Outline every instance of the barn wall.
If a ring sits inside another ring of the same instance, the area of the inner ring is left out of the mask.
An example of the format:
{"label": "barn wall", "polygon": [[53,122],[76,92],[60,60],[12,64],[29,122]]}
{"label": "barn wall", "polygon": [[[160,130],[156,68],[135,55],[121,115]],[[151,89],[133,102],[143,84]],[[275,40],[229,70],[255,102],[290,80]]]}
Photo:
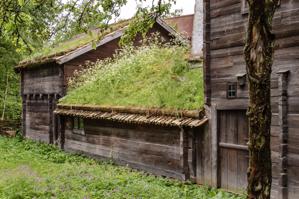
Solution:
{"label": "barn wall", "polygon": [[54,64],[47,64],[49,65],[44,65],[38,68],[36,68],[29,70],[23,70],[22,72],[24,76],[23,79],[23,93],[24,95],[29,94],[45,94],[62,93],[63,89],[63,85],[61,80],[62,76],[62,72],[58,65]]}
{"label": "barn wall", "polygon": [[213,185],[212,178],[212,167],[211,138],[209,122],[202,127],[201,131],[197,131],[196,138],[196,183],[204,185],[208,185],[211,186]]}
{"label": "barn wall", "polygon": [[26,108],[26,119],[25,123],[26,133],[26,137],[37,141],[42,141],[48,143],[49,143],[50,139],[49,130],[50,115],[49,114],[49,104],[47,99],[35,99],[37,100],[28,99],[26,103],[27,103]]}
{"label": "barn wall", "polygon": [[76,134],[72,129],[72,118],[65,118],[65,124],[64,145],[63,147],[66,151],[83,153],[98,158],[111,159],[117,163],[123,165],[128,165],[133,168],[139,169],[156,175],[163,176],[185,180],[196,175],[196,169],[194,164],[195,152],[192,147],[195,143],[192,136],[199,133],[200,130],[183,130],[177,127],[165,127],[149,125],[138,125],[87,119],[84,120],[84,129],[85,135]]}
{"label": "barn wall", "polygon": [[54,130],[55,132],[55,122],[56,118],[54,117],[53,112],[56,106],[58,98],[63,95],[64,90],[62,77],[63,72],[59,66],[54,64],[47,64],[40,67],[29,70],[23,70],[21,73],[21,91],[23,108],[22,111],[22,123],[23,133],[26,137],[34,140],[41,141],[48,143],[53,143],[55,139]]}
{"label": "barn wall", "polygon": [[[277,35],[276,48],[274,59],[272,79],[271,83],[272,99],[272,107],[273,115],[271,131],[272,144],[273,178],[273,198],[287,198],[281,195],[282,186],[279,181],[281,180],[281,166],[282,162],[281,155],[281,139],[282,129],[280,128],[279,113],[279,101],[280,97],[279,90],[279,75],[276,73],[283,70],[289,70],[288,89],[288,111],[287,115],[288,129],[288,152],[287,156],[288,162],[287,180],[288,198],[298,198],[299,188],[299,138],[298,134],[299,130],[298,122],[299,120],[299,55],[299,1],[287,0],[282,0],[281,5],[274,17],[274,33]],[[243,54],[244,42],[244,37],[246,29],[246,22],[247,18],[246,9],[242,10],[242,0],[212,0],[207,3],[208,7],[206,10],[206,29],[205,36],[206,44],[205,63],[206,79],[211,81],[206,81],[207,85],[205,85],[206,90],[207,98],[211,97],[211,106],[208,106],[209,111],[212,113],[220,109],[247,109],[248,98],[247,85],[243,88],[238,87],[237,95],[237,99],[226,99],[226,90],[228,82],[237,82],[236,74],[241,74],[246,72]],[[213,137],[217,136],[215,132],[216,127],[217,115],[213,113],[211,119],[213,127],[211,133]],[[214,176],[214,181],[217,181]]]}

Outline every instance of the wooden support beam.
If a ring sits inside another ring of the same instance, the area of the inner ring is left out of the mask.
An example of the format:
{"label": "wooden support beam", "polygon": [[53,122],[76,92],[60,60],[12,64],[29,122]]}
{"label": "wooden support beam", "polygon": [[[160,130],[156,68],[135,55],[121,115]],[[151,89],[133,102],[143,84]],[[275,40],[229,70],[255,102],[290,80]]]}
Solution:
{"label": "wooden support beam", "polygon": [[241,150],[248,151],[248,146],[241,145],[228,143],[224,143],[220,142],[219,145],[221,147],[231,149]]}
{"label": "wooden support beam", "polygon": [[278,74],[279,77],[278,80],[279,99],[278,103],[279,119],[280,135],[280,170],[279,187],[280,185],[279,198],[282,199],[287,199],[288,197],[288,80],[289,72],[288,70],[286,71],[279,71]]}
{"label": "wooden support beam", "polygon": [[63,149],[64,149],[65,137],[65,117],[63,116],[58,116],[59,124],[60,124],[58,130],[58,138],[59,136],[58,140],[59,144],[58,142],[60,148]]}
{"label": "wooden support beam", "polygon": [[183,170],[184,178],[184,180],[186,180],[190,179],[190,174],[188,162],[188,133],[185,128],[181,128],[180,133],[180,164]]}
{"label": "wooden support beam", "polygon": [[212,171],[212,180],[211,178],[212,184],[213,186],[218,187],[220,186],[219,173],[218,175],[219,170],[218,169],[219,159],[219,155],[218,148],[219,150],[218,143],[218,113],[216,107],[216,105],[212,105],[211,108],[211,126],[208,128],[210,128],[211,136],[211,153]]}
{"label": "wooden support beam", "polygon": [[26,137],[26,116],[27,102],[27,98],[26,96],[22,96],[22,136],[25,137]]}
{"label": "wooden support beam", "polygon": [[49,95],[48,102],[48,106],[49,122],[49,132],[48,130],[49,136],[49,143],[52,144],[54,139],[52,138],[54,137],[53,134],[53,114],[54,116],[53,110],[54,112],[53,107],[53,99],[51,95]]}
{"label": "wooden support beam", "polygon": [[204,2],[203,3],[205,12],[204,13],[204,23],[203,27],[204,29],[203,33],[204,41],[204,45],[203,49],[204,49],[203,53],[204,61],[204,82],[205,104],[209,106],[211,105],[211,70],[210,45],[211,40],[210,37],[211,24],[210,23],[210,0],[204,0]]}

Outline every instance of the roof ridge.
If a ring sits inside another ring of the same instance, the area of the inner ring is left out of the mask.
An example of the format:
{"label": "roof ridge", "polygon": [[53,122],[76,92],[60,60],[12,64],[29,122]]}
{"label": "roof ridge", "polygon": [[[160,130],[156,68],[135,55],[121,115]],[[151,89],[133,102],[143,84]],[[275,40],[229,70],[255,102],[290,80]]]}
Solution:
{"label": "roof ridge", "polygon": [[[45,63],[55,62],[59,59],[61,59],[66,55],[67,55],[71,54],[79,49],[82,49],[87,47],[91,45],[91,41],[87,41],[87,43],[77,46],[74,47],[57,53],[53,53],[48,55],[42,56],[38,56],[34,58],[27,60],[26,59],[20,62],[19,63],[15,68],[16,71],[20,71],[23,68],[25,68],[29,66],[36,66]],[[101,41],[119,31],[121,31],[128,26],[128,22],[131,20],[123,20],[123,21],[112,24],[110,28],[112,28],[113,28],[113,24],[115,29],[108,33],[103,35],[98,41],[97,39],[97,44],[101,43]],[[172,34],[176,35],[174,36],[179,36],[180,34],[178,33],[174,33],[176,32],[173,28],[169,26],[165,20],[166,19],[157,18],[156,21],[160,25]],[[117,27],[117,24],[120,24],[124,26]],[[69,42],[72,40],[68,40],[64,42]],[[108,28],[105,30],[109,29],[109,26]],[[60,62],[59,60],[59,64],[61,64]]]}

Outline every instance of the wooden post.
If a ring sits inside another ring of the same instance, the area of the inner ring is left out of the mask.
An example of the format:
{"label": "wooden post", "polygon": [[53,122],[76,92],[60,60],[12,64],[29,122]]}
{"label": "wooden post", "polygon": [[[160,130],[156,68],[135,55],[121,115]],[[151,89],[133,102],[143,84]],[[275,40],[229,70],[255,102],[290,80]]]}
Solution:
{"label": "wooden post", "polygon": [[24,73],[22,70],[21,75],[21,80],[20,85],[21,83],[20,92],[22,99],[22,125],[21,123],[22,127],[22,136],[25,137],[26,137],[26,110],[27,106],[26,108],[27,100],[26,102],[27,97],[24,93]]}
{"label": "wooden post", "polygon": [[204,27],[203,25],[204,30],[203,34],[204,40],[204,52],[203,50],[204,58],[204,82],[205,82],[204,86],[205,100],[205,104],[209,106],[211,105],[211,88],[210,65],[211,65],[210,60],[210,31],[211,27],[210,22],[210,0],[204,0]]}
{"label": "wooden post", "polygon": [[190,178],[190,175],[188,163],[188,135],[186,130],[182,127],[181,126],[180,135],[180,164],[183,170],[183,180],[186,180]]}
{"label": "wooden post", "polygon": [[48,93],[48,106],[49,122],[49,143],[52,144],[53,142],[53,98],[50,93],[49,95]]}
{"label": "wooden post", "polygon": [[26,117],[27,101],[27,97],[26,95],[22,95],[22,136],[25,137],[26,137]]}
{"label": "wooden post", "polygon": [[288,156],[287,158],[288,150],[288,91],[288,78],[289,72],[288,70],[286,71],[280,71],[277,73],[279,76],[278,82],[279,86],[279,99],[278,106],[279,116],[280,138],[280,172],[279,187],[280,185],[279,198],[282,199],[287,199],[288,197],[288,174],[287,170],[288,166]]}
{"label": "wooden post", "polygon": [[[58,141],[59,137],[58,135],[59,121],[58,116],[53,113],[53,144],[58,145]],[[53,109],[52,112],[56,109],[58,100],[59,100],[59,94],[54,94],[53,102],[52,107],[53,105]]]}
{"label": "wooden post", "polygon": [[59,121],[59,125],[60,123],[58,130],[59,128],[58,133],[58,135],[59,139],[58,139],[60,143],[59,144],[60,148],[63,149],[64,149],[65,137],[65,120],[64,116],[59,116],[61,115],[57,116]]}
{"label": "wooden post", "polygon": [[210,128],[211,136],[211,151],[212,173],[212,177],[211,181],[212,183],[215,187],[219,187],[220,186],[219,182],[219,178],[218,171],[219,173],[218,164],[219,160],[218,145],[218,115],[217,110],[215,105],[212,105],[211,110],[211,126],[208,128]]}

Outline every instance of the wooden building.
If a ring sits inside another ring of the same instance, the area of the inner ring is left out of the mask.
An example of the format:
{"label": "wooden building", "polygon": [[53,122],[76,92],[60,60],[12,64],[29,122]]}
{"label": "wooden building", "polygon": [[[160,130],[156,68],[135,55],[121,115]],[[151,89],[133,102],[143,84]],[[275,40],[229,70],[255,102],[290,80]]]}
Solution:
{"label": "wooden building", "polygon": [[[52,114],[56,106],[59,98],[65,95],[67,90],[67,83],[70,77],[74,76],[74,71],[82,69],[86,64],[88,62],[93,62],[110,57],[120,48],[119,43],[120,37],[123,35],[128,23],[123,23],[116,26],[117,28],[104,35],[101,40],[97,42],[95,50],[90,42],[84,45],[80,45],[64,51],[45,56],[42,56],[21,62],[16,68],[16,71],[20,73],[21,77],[21,93],[23,105],[22,118],[22,127],[24,136],[32,139],[49,143],[55,143],[58,138],[57,124],[58,124],[57,118]],[[161,19],[157,19],[153,27],[149,30],[148,35],[154,33],[158,33],[166,42],[175,37],[181,37],[179,33],[171,26]],[[179,22],[182,18],[177,18],[176,20],[172,20],[170,24],[174,25]],[[79,35],[70,42],[74,43],[83,36]],[[142,37],[138,36],[135,42],[137,46],[141,38]],[[189,17],[189,24],[193,23],[192,18]],[[185,32],[184,27],[180,31]],[[63,43],[60,47],[64,48]]]}
{"label": "wooden building", "polygon": [[[204,0],[204,45],[205,95],[205,107],[210,120],[211,151],[210,158],[212,171],[210,185],[229,190],[238,190],[243,188],[247,185],[246,172],[248,164],[248,149],[246,145],[248,138],[248,126],[246,116],[246,110],[248,106],[248,86],[246,82],[246,72],[243,54],[246,26],[248,15],[248,8],[245,0]],[[271,129],[273,173],[272,198],[283,199],[292,199],[299,198],[299,117],[299,0],[281,0],[281,4],[274,17],[274,32],[277,38],[275,52],[271,84],[272,100],[272,124]]]}
{"label": "wooden building", "polygon": [[181,180],[196,179],[196,164],[197,155],[204,155],[196,150],[201,143],[196,142],[202,139],[196,136],[203,136],[206,131],[207,118],[204,115],[204,111],[174,111],[158,109],[147,109],[120,107],[85,106],[59,105],[55,112],[60,118],[62,128],[60,132],[62,139],[61,148],[69,152],[82,153],[94,157],[102,159],[110,159],[119,164],[123,165],[127,165],[133,168],[157,175],[180,179]]}

